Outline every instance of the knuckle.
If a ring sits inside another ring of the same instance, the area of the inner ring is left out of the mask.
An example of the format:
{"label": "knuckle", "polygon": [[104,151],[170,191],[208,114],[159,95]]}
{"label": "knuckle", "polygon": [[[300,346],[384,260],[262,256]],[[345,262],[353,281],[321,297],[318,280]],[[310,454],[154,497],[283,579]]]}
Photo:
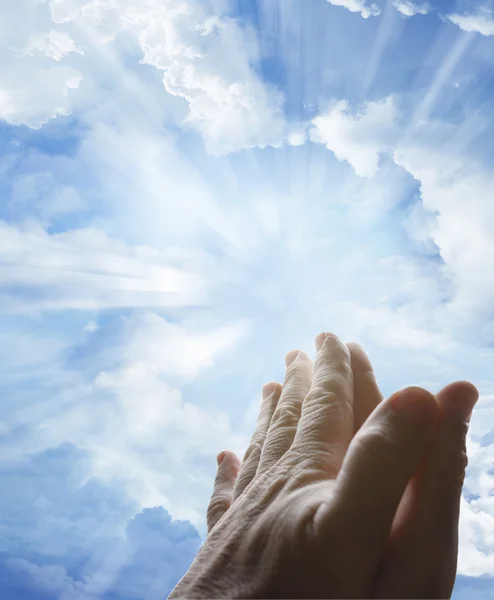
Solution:
{"label": "knuckle", "polygon": [[466,441],[469,425],[467,421],[458,421],[454,427],[454,431],[449,430],[448,434],[439,445],[438,464],[438,468],[441,477],[454,484],[460,486],[462,485],[469,462],[466,446]]}
{"label": "knuckle", "polygon": [[300,404],[287,398],[285,401],[279,404],[273,416],[272,425],[277,428],[284,427],[290,427],[297,424],[300,417]]}
{"label": "knuckle", "polygon": [[468,467],[468,455],[464,449],[456,449],[455,451],[444,456],[441,462],[440,474],[440,479],[444,481],[448,481],[456,487],[461,487],[463,483],[467,467]]}
{"label": "knuckle", "polygon": [[229,490],[231,489],[232,483],[232,479],[225,473],[221,471],[218,471],[214,484],[213,496],[221,496],[228,495]]}
{"label": "knuckle", "polygon": [[216,518],[220,514],[222,514],[228,510],[230,506],[230,499],[223,496],[212,497],[207,510],[207,516],[208,520]]}
{"label": "knuckle", "polygon": [[466,443],[466,441],[469,429],[469,422],[464,420],[461,420],[459,424],[459,436],[464,446]]}
{"label": "knuckle", "polygon": [[303,411],[303,423],[302,427],[305,431],[314,430],[321,428],[326,429],[329,418],[338,430],[345,426],[349,418],[353,419],[353,411],[349,410],[345,402],[342,402],[335,396],[330,397],[326,397],[323,401],[309,401],[304,404]]}
{"label": "knuckle", "polygon": [[353,442],[359,451],[364,451],[368,458],[374,462],[378,463],[383,462],[389,462],[392,456],[398,459],[394,451],[398,446],[396,437],[389,428],[378,427],[370,427],[360,430],[359,435],[354,438]]}
{"label": "knuckle", "polygon": [[250,469],[243,472],[239,477],[236,483],[234,490],[234,497],[238,496],[242,492],[243,492],[248,485],[254,478],[256,473],[256,469]]}
{"label": "knuckle", "polygon": [[259,440],[252,440],[247,449],[244,456],[243,463],[250,462],[254,460],[258,459],[262,451],[263,443]]}
{"label": "knuckle", "polygon": [[301,367],[296,363],[286,370],[283,388],[282,397],[289,395],[299,394],[308,387],[309,378],[306,369]]}
{"label": "knuckle", "polygon": [[291,432],[295,432],[295,428],[291,429],[287,427],[284,428],[280,427],[272,432],[269,438],[269,443],[266,444],[266,448],[263,452],[259,464],[258,472],[263,473],[280,459],[286,452],[290,446],[292,437]]}
{"label": "knuckle", "polygon": [[331,401],[337,398],[346,399],[350,396],[349,391],[349,387],[352,380],[346,374],[331,372],[326,376],[322,376],[317,378],[307,396],[306,401],[307,403],[318,402],[326,402]]}
{"label": "knuckle", "polygon": [[287,452],[287,460],[292,466],[290,473],[290,480],[295,487],[301,487],[313,481],[335,476],[338,472],[345,453],[345,447],[340,444],[315,442],[310,443],[304,442],[294,446]]}

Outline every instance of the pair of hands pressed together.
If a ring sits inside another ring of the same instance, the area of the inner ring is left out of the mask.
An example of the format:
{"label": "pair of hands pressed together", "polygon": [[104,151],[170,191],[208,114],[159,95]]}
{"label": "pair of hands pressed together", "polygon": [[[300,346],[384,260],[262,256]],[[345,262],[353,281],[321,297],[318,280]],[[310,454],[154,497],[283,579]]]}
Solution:
{"label": "pair of hands pressed together", "polygon": [[467,461],[465,442],[471,412],[479,396],[475,386],[466,382],[451,383],[434,396],[422,388],[409,387],[383,400],[369,360],[362,348],[355,344],[344,344],[335,336],[324,332],[316,338],[317,355],[314,363],[304,351],[290,351],[286,356],[285,384],[271,383],[264,386],[257,426],[242,463],[232,451],[218,454],[218,470],[208,513],[208,536],[189,570],[168,598],[450,598],[454,584],[457,564],[459,504]]}

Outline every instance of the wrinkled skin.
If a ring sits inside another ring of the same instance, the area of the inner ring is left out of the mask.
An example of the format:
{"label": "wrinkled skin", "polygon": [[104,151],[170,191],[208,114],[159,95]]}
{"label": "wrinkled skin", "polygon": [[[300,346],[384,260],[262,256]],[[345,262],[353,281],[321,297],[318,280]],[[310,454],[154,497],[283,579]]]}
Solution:
{"label": "wrinkled skin", "polygon": [[287,365],[284,384],[274,383],[264,386],[257,426],[242,464],[232,451],[218,454],[218,470],[208,514],[208,536],[191,567],[169,597],[173,598],[450,598],[456,574],[459,504],[466,465],[465,438],[470,415],[479,393],[471,383],[456,381],[434,396],[422,388],[409,387],[383,401],[368,357],[357,344],[344,345],[335,335],[323,333],[316,338],[317,355],[314,364],[305,352],[291,351],[285,358]]}

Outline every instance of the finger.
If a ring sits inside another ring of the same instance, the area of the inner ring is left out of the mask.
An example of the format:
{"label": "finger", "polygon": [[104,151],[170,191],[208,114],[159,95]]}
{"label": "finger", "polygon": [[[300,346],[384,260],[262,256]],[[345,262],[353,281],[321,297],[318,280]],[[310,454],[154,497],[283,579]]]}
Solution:
{"label": "finger", "polygon": [[240,467],[240,461],[234,452],[224,451],[217,456],[218,467],[211,499],[207,511],[207,525],[209,533],[229,508],[231,504],[234,483]]}
{"label": "finger", "polygon": [[311,358],[304,351],[292,351],[286,354],[285,361],[286,365],[285,376],[282,392],[270,424],[262,451],[258,469],[259,473],[265,472],[281,458],[291,446],[297,429],[302,403],[311,386],[313,367]]}
{"label": "finger", "polygon": [[[456,382],[445,387],[436,396],[440,416],[437,428],[428,452],[410,488],[409,498],[399,513],[399,519],[395,519],[388,547],[377,578],[376,597],[389,598],[399,597],[399,590],[407,589],[412,597],[426,597],[449,598],[452,592],[456,575],[458,542],[458,528],[461,494],[467,464],[466,437],[470,416],[478,397],[478,390],[469,382]],[[412,568],[411,557],[414,563]]]}
{"label": "finger", "polygon": [[[322,529],[336,525],[341,535],[352,537],[351,550],[353,559],[368,569],[367,574],[374,576],[378,563],[384,552],[395,513],[407,485],[425,453],[437,420],[438,408],[434,397],[424,389],[411,387],[393,395],[379,406],[352,440],[336,482],[336,495],[339,501],[333,506],[323,504],[316,515],[316,521],[321,521]],[[335,518],[334,509],[338,513]]]}
{"label": "finger", "polygon": [[303,460],[307,461],[330,477],[336,477],[346,451],[354,433],[353,394],[353,375],[350,362],[350,354],[348,349],[335,335],[326,333],[316,337],[316,347],[318,351],[315,362],[312,386],[302,405],[302,412],[294,443],[294,450],[298,452]]}
{"label": "finger", "polygon": [[355,343],[351,342],[346,344],[350,354],[354,385],[354,432],[356,433],[374,410],[380,403],[384,399],[379,388],[373,368],[367,355],[361,346]]}
{"label": "finger", "polygon": [[238,498],[253,479],[257,471],[262,450],[271,421],[272,417],[282,393],[282,384],[275,382],[263,385],[262,398],[257,424],[249,446],[245,454],[233,491],[233,502]]}

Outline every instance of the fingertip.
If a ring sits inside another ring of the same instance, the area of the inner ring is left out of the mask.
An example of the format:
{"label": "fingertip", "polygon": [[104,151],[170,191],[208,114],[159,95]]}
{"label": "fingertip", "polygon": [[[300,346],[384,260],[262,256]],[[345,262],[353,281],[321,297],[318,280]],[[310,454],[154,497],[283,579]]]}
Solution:
{"label": "fingertip", "polygon": [[317,352],[319,351],[323,344],[326,338],[326,333],[320,333],[315,339],[315,347]]}
{"label": "fingertip", "polygon": [[218,467],[221,465],[226,456],[227,452],[228,451],[223,451],[217,454],[217,463]]}
{"label": "fingertip", "polygon": [[434,396],[429,392],[422,388],[414,386],[410,386],[394,394],[390,399],[390,403],[394,410],[405,417],[409,421],[415,424],[423,426],[430,426],[437,420],[439,409]]}
{"label": "fingertip", "polygon": [[354,342],[348,342],[344,345],[346,345],[350,353],[352,369],[355,373],[357,373],[373,371],[372,365],[369,358],[363,348],[358,343]]}
{"label": "fingertip", "polygon": [[296,359],[297,359],[300,354],[300,350],[293,350],[288,352],[285,356],[285,365],[287,369]]}
{"label": "fingertip", "polygon": [[217,462],[218,466],[219,466],[225,462],[236,464],[240,464],[240,460],[237,455],[233,452],[228,450],[224,450],[217,455]]}
{"label": "fingertip", "polygon": [[475,385],[467,381],[458,381],[447,385],[437,393],[436,398],[439,405],[442,409],[448,413],[455,415],[463,419],[468,419],[471,415],[473,409],[479,398],[479,392]]}
{"label": "fingertip", "polygon": [[282,386],[280,383],[276,382],[270,382],[263,385],[262,390],[262,398],[265,399],[269,397],[275,393],[279,391],[279,390]]}
{"label": "fingertip", "polygon": [[331,338],[338,340],[338,338],[334,333],[328,332],[321,332],[315,339],[315,347],[317,352],[319,352],[322,347],[323,346],[326,339]]}

